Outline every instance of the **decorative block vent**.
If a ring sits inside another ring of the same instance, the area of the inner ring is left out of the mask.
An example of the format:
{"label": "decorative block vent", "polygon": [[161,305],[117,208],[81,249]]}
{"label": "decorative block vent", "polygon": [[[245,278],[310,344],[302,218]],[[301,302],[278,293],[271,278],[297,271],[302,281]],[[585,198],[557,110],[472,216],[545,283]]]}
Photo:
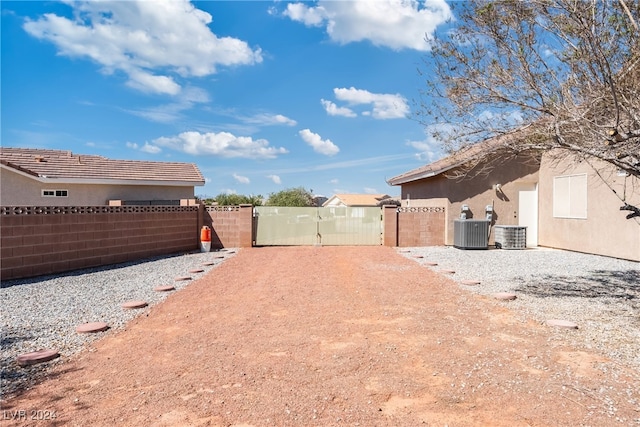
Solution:
{"label": "decorative block vent", "polygon": [[0,215],[4,216],[9,215],[62,215],[79,214],[83,215],[88,214],[117,214],[140,213],[171,213],[198,212],[198,206],[100,206],[7,206],[0,207]]}
{"label": "decorative block vent", "polygon": [[399,207],[395,210],[400,213],[436,213],[445,212],[445,208],[443,207]]}
{"label": "decorative block vent", "polygon": [[240,206],[206,206],[206,210],[209,212],[236,212],[240,211]]}

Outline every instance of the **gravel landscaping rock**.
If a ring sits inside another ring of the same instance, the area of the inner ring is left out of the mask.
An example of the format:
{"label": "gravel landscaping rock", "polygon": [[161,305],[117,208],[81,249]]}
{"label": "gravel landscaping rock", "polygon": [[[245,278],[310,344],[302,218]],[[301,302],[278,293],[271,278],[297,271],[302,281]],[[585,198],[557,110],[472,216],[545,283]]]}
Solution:
{"label": "gravel landscaping rock", "polygon": [[[557,331],[557,339],[569,340],[575,346],[585,349],[597,349],[612,359],[634,367],[640,372],[640,263],[612,258],[547,248],[533,248],[522,250],[464,250],[451,247],[417,247],[401,249],[399,253],[435,271],[443,269],[455,269],[456,275],[446,275],[469,291],[490,297],[496,294],[513,293],[518,298],[504,303],[524,320],[533,319],[543,324],[552,319],[564,320],[578,325],[578,331]],[[465,280],[480,281],[478,285],[464,285]],[[437,268],[429,263],[437,263]]]}
{"label": "gravel landscaping rock", "polygon": [[[182,254],[165,257],[159,257],[105,267],[79,270],[67,273],[21,280],[3,281],[0,290],[1,322],[2,335],[1,339],[0,362],[2,366],[0,388],[5,396],[19,388],[23,388],[38,379],[57,363],[56,361],[25,367],[19,365],[17,359],[19,355],[46,349],[53,349],[66,357],[80,352],[88,344],[103,336],[106,332],[91,333],[79,333],[75,330],[79,325],[96,322],[104,322],[112,329],[119,330],[130,320],[145,313],[149,308],[165,299],[170,293],[153,291],[156,286],[171,285],[178,290],[189,285],[190,281],[176,281],[176,277],[207,264],[201,273],[190,273],[189,277],[195,279],[233,255],[232,251]],[[148,302],[148,308],[135,310],[123,309],[122,304],[132,300],[140,300]]]}

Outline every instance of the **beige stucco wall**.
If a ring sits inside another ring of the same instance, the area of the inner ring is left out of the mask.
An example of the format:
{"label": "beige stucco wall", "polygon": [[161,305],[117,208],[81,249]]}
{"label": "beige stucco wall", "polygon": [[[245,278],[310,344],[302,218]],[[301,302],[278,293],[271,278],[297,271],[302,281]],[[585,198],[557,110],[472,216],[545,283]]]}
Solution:
{"label": "beige stucco wall", "polygon": [[323,206],[328,207],[343,207],[347,206],[338,198],[335,198],[330,201],[330,202]]}
{"label": "beige stucco wall", "polygon": [[[535,165],[513,162],[498,164],[489,175],[479,175],[471,179],[459,180],[449,179],[441,175],[402,185],[402,206],[444,206],[446,210],[445,245],[454,245],[454,220],[460,218],[461,208],[465,203],[469,207],[471,214],[466,217],[470,219],[486,219],[485,209],[487,205],[493,205],[494,212],[492,225],[519,225],[519,190],[538,182],[538,169]],[[493,229],[488,243],[493,245]],[[493,187],[497,184],[501,184],[500,192]]]}
{"label": "beige stucco wall", "polygon": [[[0,167],[0,204],[4,206],[94,206],[107,205],[109,200],[169,200],[190,199],[194,197],[194,186],[154,186],[87,184],[46,184]],[[68,190],[68,197],[41,197],[43,189],[56,190]]]}
{"label": "beige stucco wall", "polygon": [[[619,176],[614,168],[595,161],[590,162],[593,166],[586,162],[576,163],[552,161],[545,157],[542,163],[540,173],[539,196],[540,229],[539,244],[545,246],[640,261],[640,218],[626,219],[630,211],[621,211],[622,202],[612,189],[621,197],[625,192],[624,185],[626,180],[626,199],[629,204],[640,206],[640,180],[633,177]],[[553,187],[554,177],[585,173],[587,177],[587,219],[553,218]],[[596,168],[602,177],[595,172]]]}

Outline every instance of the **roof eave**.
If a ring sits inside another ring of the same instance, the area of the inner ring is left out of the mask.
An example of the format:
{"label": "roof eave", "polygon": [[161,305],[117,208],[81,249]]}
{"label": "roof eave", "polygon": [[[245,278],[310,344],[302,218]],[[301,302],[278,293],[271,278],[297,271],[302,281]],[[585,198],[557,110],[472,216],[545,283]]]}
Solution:
{"label": "roof eave", "polygon": [[440,169],[436,171],[432,170],[417,174],[408,176],[403,178],[392,178],[387,182],[391,185],[399,185],[424,179],[430,178],[434,176],[440,175],[451,170],[456,168],[464,164],[470,160],[469,158],[465,161],[460,161],[456,163]]}
{"label": "roof eave", "polygon": [[432,177],[445,171],[441,171],[437,173],[433,171],[423,173],[414,175],[402,178],[391,178],[388,183],[395,186],[404,184],[415,181]]}
{"label": "roof eave", "polygon": [[41,176],[37,178],[37,180],[44,183],[71,184],[90,184],[94,185],[98,184],[105,185],[131,185],[154,186],[202,186],[206,183],[203,181],[193,181],[171,180],[154,180],[132,179],[97,179],[75,178]]}
{"label": "roof eave", "polygon": [[4,169],[8,169],[18,174],[32,178],[37,178],[38,174],[30,170],[3,159],[4,160],[0,160],[0,167]]}
{"label": "roof eave", "polygon": [[22,168],[8,162],[2,161],[0,167],[42,183],[51,184],[83,184],[122,185],[164,186],[181,186],[185,187],[196,186],[204,186],[205,180],[190,181],[176,180],[147,180],[125,179],[96,179],[80,178],[52,177],[44,175],[39,175],[29,170]]}

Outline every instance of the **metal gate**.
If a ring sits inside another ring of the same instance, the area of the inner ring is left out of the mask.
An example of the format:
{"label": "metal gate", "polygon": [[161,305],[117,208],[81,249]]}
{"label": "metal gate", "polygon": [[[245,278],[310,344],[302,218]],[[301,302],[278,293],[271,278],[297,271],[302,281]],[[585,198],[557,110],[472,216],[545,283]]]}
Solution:
{"label": "metal gate", "polygon": [[382,245],[382,208],[378,207],[306,207],[308,208],[259,206],[254,208],[254,241],[256,246],[319,245],[333,246],[342,245]]}

